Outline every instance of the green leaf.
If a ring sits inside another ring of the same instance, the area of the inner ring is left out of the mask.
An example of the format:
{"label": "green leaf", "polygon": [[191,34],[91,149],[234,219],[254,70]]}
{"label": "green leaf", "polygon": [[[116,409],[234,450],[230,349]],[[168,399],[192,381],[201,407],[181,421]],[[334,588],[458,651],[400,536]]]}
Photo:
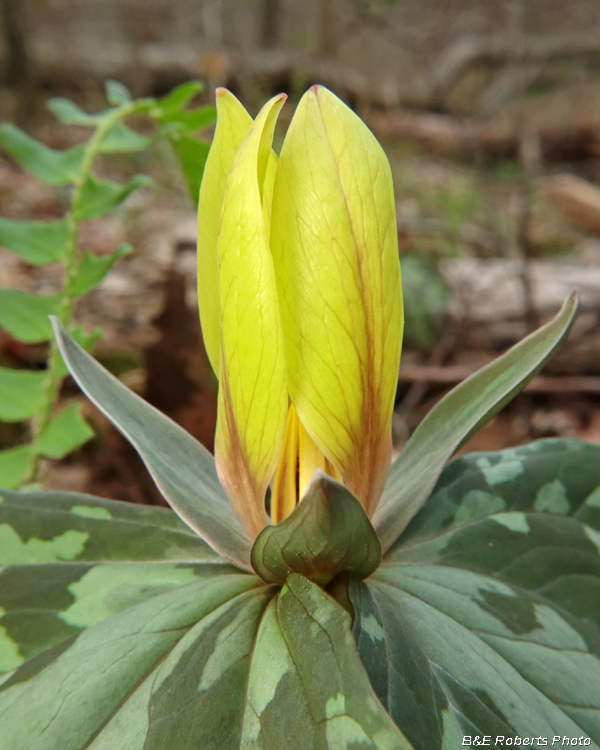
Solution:
{"label": "green leaf", "polygon": [[444,465],[456,450],[475,432],[492,417],[533,378],[567,336],[574,319],[578,304],[577,294],[572,294],[555,318],[520,342],[503,355],[459,385],[434,406],[417,428],[392,466],[380,502],[372,519],[381,541],[384,551],[390,548],[413,517],[425,503]]}
{"label": "green leaf", "polygon": [[[273,592],[257,585],[259,580],[249,575],[217,575],[174,588],[128,608],[74,636],[17,669],[0,687],[0,735],[11,750],[29,750],[58,747],[68,750],[82,750],[86,747],[133,748],[154,747],[146,737],[152,717],[165,704],[156,697],[178,661],[192,660],[196,653],[186,653],[185,644],[195,645],[198,632],[209,631],[201,643],[205,662],[220,645],[214,641],[237,615],[239,631],[220,650],[238,656],[234,647],[244,640],[244,620],[249,620],[250,631]],[[207,687],[216,681],[221,684],[226,696],[233,689],[245,691],[244,659],[230,667],[227,658],[209,661],[206,677]],[[178,708],[183,711],[195,705],[202,707],[209,722],[219,712],[223,718],[218,737],[221,742],[233,725],[226,722],[230,701],[214,702],[215,691],[203,688],[187,704],[172,705],[172,713]],[[169,750],[175,750],[185,738],[185,731],[168,744]],[[208,743],[198,747],[217,747]],[[219,672],[226,676],[219,681]]]}
{"label": "green leaf", "polygon": [[109,102],[112,106],[120,106],[132,103],[132,98],[131,94],[125,85],[117,81],[111,80],[108,80],[105,85],[106,95]]}
{"label": "green leaf", "polygon": [[595,743],[600,739],[597,722],[600,715],[600,664],[596,640],[546,601],[487,577],[441,565],[399,565],[383,566],[368,584],[369,597],[357,598],[351,584],[349,597],[359,614],[355,632],[359,644],[363,644],[363,661],[375,675],[383,667],[368,643],[369,634],[388,650],[387,675],[388,694],[385,703],[408,738],[418,750],[459,747],[462,735],[521,736],[590,736]]}
{"label": "green leaf", "polygon": [[193,133],[204,129],[214,124],[216,119],[216,109],[213,105],[192,110],[173,110],[164,111],[159,115],[155,117],[159,122],[166,126],[164,132],[176,135],[181,135],[185,133]]}
{"label": "green leaf", "polygon": [[176,586],[183,585],[207,576],[236,571],[232,567],[222,564],[222,559],[194,534],[169,510],[112,501],[74,493],[35,492],[14,493],[0,492],[0,574],[0,672],[9,670],[70,637],[120,611]]}
{"label": "green leaf", "polygon": [[[87,352],[91,352],[96,343],[102,338],[102,332],[100,328],[93,329],[90,333],[87,333],[79,326],[70,331],[69,335]],[[68,370],[61,357],[61,361],[57,369],[57,376],[62,377],[68,374]]]}
{"label": "green leaf", "polygon": [[50,458],[61,459],[84,444],[94,436],[94,432],[81,415],[81,405],[73,404],[65,409],[48,424],[41,434],[35,448],[40,454]]}
{"label": "green leaf", "polygon": [[[348,614],[321,589],[300,576],[292,574],[277,600],[269,605],[262,620],[254,648],[248,684],[248,696],[240,744],[231,746],[264,750],[289,747],[291,737],[296,750],[309,750],[316,748],[387,748],[397,750],[408,750],[412,747],[378,703],[365,677],[364,669],[357,656],[350,631]],[[215,745],[198,743],[197,747],[210,747]]]}
{"label": "green leaf", "polygon": [[322,586],[327,584],[341,572],[350,572],[360,578],[365,578],[375,571],[381,561],[381,550],[378,538],[360,502],[346,488],[321,474],[314,480],[302,500],[288,517],[278,524],[266,527],[259,535],[252,549],[252,563],[256,572],[268,583],[284,583],[292,572],[298,573]]}
{"label": "green leaf", "polygon": [[153,102],[150,114],[153,118],[161,121],[161,117],[169,113],[178,111],[185,107],[192,98],[204,88],[202,83],[198,81],[191,81],[180,85],[167,95]]}
{"label": "green leaf", "polygon": [[432,496],[387,555],[387,561],[415,563],[427,562],[458,567],[494,576],[525,589],[537,592],[577,617],[596,624],[600,633],[600,574],[598,498],[600,494],[600,447],[574,440],[552,439],[497,453],[479,453],[462,457],[451,463],[443,472]]}
{"label": "green leaf", "polygon": [[93,289],[101,282],[117,260],[126,255],[132,252],[133,249],[129,243],[122,243],[112,254],[103,256],[98,256],[93,253],[86,252],[83,257],[79,268],[75,284],[74,294],[77,298],[83,296]]}
{"label": "green leaf", "polygon": [[150,145],[151,139],[140,135],[122,123],[118,121],[107,133],[101,143],[100,150],[103,153],[114,153],[135,152],[144,150]]}
{"label": "green leaf", "polygon": [[31,446],[21,446],[19,447],[0,451],[0,488],[14,489],[20,485],[27,472],[32,455],[32,451]]}
{"label": "green leaf", "polygon": [[213,458],[203,446],[172,421],[134,394],[103,368],[69,337],[59,323],[55,320],[55,334],[62,355],[72,375],[86,394],[126,437],[140,454],[161,492],[178,515],[215,549],[237,565],[250,570],[250,543],[240,523],[233,515],[226,497],[219,483]]}
{"label": "green leaf", "polygon": [[21,165],[25,169],[41,181],[47,184],[57,186],[72,184],[76,181],[83,163],[85,152],[85,146],[79,146],[63,151],[57,151],[49,148],[35,140],[19,129],[9,123],[5,123],[0,126],[0,143]]}
{"label": "green leaf", "polygon": [[346,594],[354,610],[354,634],[360,654],[377,695],[417,750],[460,747],[462,735],[521,736],[590,736],[595,744],[600,740],[600,533],[584,523],[600,497],[600,447],[574,440],[554,439],[495,453],[477,453],[459,457],[445,468],[429,500],[385,557],[383,565],[365,583],[350,580]]}
{"label": "green leaf", "polygon": [[91,126],[97,126],[109,113],[109,111],[94,114],[90,114],[86,112],[73,102],[65,98],[59,97],[55,97],[48,101],[47,106],[56,117],[64,124],[68,125]]}
{"label": "green leaf", "polygon": [[198,204],[200,186],[204,169],[210,148],[210,146],[204,142],[189,136],[172,136],[170,140],[172,147],[179,162],[193,206],[197,210]]}
{"label": "green leaf", "polygon": [[415,253],[401,255],[402,282],[405,316],[404,339],[413,343],[431,349],[436,345],[441,320],[446,312],[449,295],[449,286],[434,264],[421,254]]}
{"label": "green leaf", "polygon": [[60,295],[42,296],[0,288],[0,326],[10,333],[15,339],[27,343],[38,343],[49,340],[52,336],[52,330],[48,316],[56,313],[60,300]]}
{"label": "green leaf", "polygon": [[496,452],[471,453],[456,459],[445,467],[436,485],[432,496],[412,520],[398,542],[399,547],[420,538],[434,536],[442,530],[448,530],[496,513],[507,511],[556,513],[561,516],[575,516],[582,521],[600,529],[600,502],[596,514],[592,504],[595,491],[600,487],[600,447],[574,439],[554,438]]}
{"label": "green leaf", "polygon": [[47,222],[43,221],[13,221],[8,219],[0,218],[0,246],[12,251],[33,265],[43,265],[63,260],[67,248],[69,237],[68,223],[64,220]]}
{"label": "green leaf", "polygon": [[0,367],[0,420],[6,422],[18,422],[33,416],[41,406],[43,395],[43,386],[46,375],[43,371],[32,371],[12,369]]}
{"label": "green leaf", "polygon": [[[11,492],[3,489],[0,493],[0,527],[4,535],[0,550],[0,565],[65,561],[81,563],[143,561],[174,561],[182,564],[204,562],[215,564],[224,561],[169,509],[121,502],[79,493],[49,491],[27,492]],[[52,549],[61,550],[60,541],[73,535],[82,542],[76,546],[68,558],[58,555],[52,556]]]}
{"label": "green leaf", "polygon": [[[354,648],[348,614],[319,588],[297,575],[292,576],[278,598],[275,588],[262,586],[254,576],[216,573],[199,580],[178,585],[174,570],[165,567],[155,573],[158,586],[152,597],[118,611],[126,594],[125,581],[109,581],[110,569],[94,568],[75,582],[49,580],[63,624],[72,628],[65,640],[17,668],[0,687],[0,733],[13,750],[32,750],[59,745],[66,750],[112,750],[116,747],[180,750],[203,748],[270,750],[287,746],[291,733],[298,750],[358,747],[375,750],[412,750],[376,699]],[[117,613],[78,632],[90,617],[102,616],[101,608],[114,606]],[[103,575],[104,597],[92,588],[91,576]],[[134,584],[139,573],[129,574],[133,596],[140,590]]]}
{"label": "green leaf", "polygon": [[100,180],[92,175],[89,175],[82,190],[81,199],[81,219],[86,220],[94,219],[111,211],[122,203],[137,189],[147,186],[152,182],[151,178],[145,175],[136,175],[124,185],[110,181]]}

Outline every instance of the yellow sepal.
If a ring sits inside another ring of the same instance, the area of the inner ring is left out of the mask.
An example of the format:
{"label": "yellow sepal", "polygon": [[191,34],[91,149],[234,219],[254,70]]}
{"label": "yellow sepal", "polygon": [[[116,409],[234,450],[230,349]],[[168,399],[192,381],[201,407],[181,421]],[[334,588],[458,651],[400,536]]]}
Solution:
{"label": "yellow sepal", "polygon": [[315,443],[341,474],[345,483],[371,514],[380,495],[391,460],[391,419],[397,382],[403,326],[403,312],[394,197],[390,166],[378,142],[358,117],[335,96],[322,87],[312,87],[302,98],[288,131],[279,159],[273,198],[271,243],[281,303],[289,393],[301,421]]}
{"label": "yellow sepal", "polygon": [[199,308],[204,341],[209,360],[217,377],[219,376],[220,345],[219,294],[217,258],[217,243],[221,220],[222,204],[228,176],[236,153],[252,124],[252,119],[235,96],[225,89],[219,88],[216,92],[217,123],[213,140],[206,164],[200,189],[198,217],[198,245],[197,260]]}
{"label": "yellow sepal", "polygon": [[263,205],[271,200],[274,163],[271,148],[272,137],[277,115],[286,97],[277,96],[265,105],[252,125],[235,155],[225,190],[217,249],[220,323],[220,376],[215,455],[220,479],[239,518],[251,534],[258,534],[268,521],[264,507],[265,492],[273,474],[281,449],[285,429],[288,401],[281,321],[274,269],[269,244],[269,226],[270,206]]}

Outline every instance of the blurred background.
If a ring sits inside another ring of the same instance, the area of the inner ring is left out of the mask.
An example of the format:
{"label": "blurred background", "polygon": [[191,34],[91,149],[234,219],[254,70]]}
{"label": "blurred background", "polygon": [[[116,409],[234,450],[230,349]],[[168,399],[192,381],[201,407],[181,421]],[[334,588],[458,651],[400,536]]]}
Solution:
{"label": "blurred background", "polygon": [[[212,104],[215,86],[230,87],[253,115],[268,96],[283,90],[290,95],[275,142],[280,144],[298,98],[313,83],[325,84],[358,112],[382,143],[390,159],[395,182],[407,325],[394,424],[394,442],[398,449],[437,398],[551,316],[574,287],[582,295],[582,310],[568,344],[528,389],[463,449],[494,450],[544,437],[567,436],[600,442],[600,2],[591,0],[265,0],[0,0],[0,119],[16,124],[54,149],[81,143],[89,132],[57,123],[44,103],[52,96],[66,96],[90,113],[105,108],[104,80],[120,80],[138,97],[163,95],[184,81],[201,80],[205,85],[195,104]],[[163,142],[143,152],[102,158],[101,173],[122,179],[140,170],[154,177],[154,184],[136,193],[113,214],[85,223],[80,246],[101,255],[128,240],[135,252],[119,261],[100,286],[79,303],[76,320],[85,327],[101,326],[104,336],[95,353],[113,372],[211,448],[215,424],[216,384],[202,347],[195,289],[195,215],[173,156]],[[84,412],[98,435],[65,460],[44,465],[44,484],[139,502],[161,502],[136,455],[100,414],[87,404]],[[64,215],[67,193],[34,180],[0,149],[0,218],[50,220]],[[0,247],[0,286],[48,295],[60,286],[60,268],[34,267]],[[22,369],[44,368],[46,345],[24,345],[0,329],[0,366]],[[0,450],[26,440],[26,424],[0,424]],[[65,382],[63,400],[80,399],[72,382]],[[209,129],[196,135],[209,143]]]}

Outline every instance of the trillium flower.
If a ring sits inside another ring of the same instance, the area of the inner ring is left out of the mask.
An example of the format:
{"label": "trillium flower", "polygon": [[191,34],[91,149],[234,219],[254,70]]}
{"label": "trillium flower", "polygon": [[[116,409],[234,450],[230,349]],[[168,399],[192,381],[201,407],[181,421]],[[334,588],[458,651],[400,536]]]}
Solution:
{"label": "trillium flower", "polygon": [[[200,192],[198,235],[198,280],[201,323],[208,356],[219,381],[218,412],[215,453],[218,475],[236,515],[252,539],[269,523],[284,520],[301,500],[317,469],[344,484],[361,502],[370,517],[375,511],[391,462],[391,420],[399,366],[403,326],[402,296],[392,176],[385,153],[363,122],[329,90],[315,85],[301,98],[277,159],[272,147],[273,131],[286,96],[276,96],[264,106],[254,121],[235,97],[224,88],[217,91],[217,125]],[[265,494],[271,484],[271,520],[265,510]]]}

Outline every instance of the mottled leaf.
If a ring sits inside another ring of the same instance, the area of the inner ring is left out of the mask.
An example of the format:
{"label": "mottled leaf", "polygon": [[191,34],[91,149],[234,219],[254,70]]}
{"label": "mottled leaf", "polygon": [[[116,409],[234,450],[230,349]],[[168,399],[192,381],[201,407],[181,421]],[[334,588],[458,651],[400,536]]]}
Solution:
{"label": "mottled leaf", "polygon": [[600,484],[600,446],[572,439],[553,438],[497,452],[478,452],[459,457],[446,466],[441,474],[430,499],[411,521],[397,544],[403,546],[415,538],[434,536],[439,531],[461,525],[492,514],[507,511],[555,513],[560,516],[576,516],[593,526],[595,518],[600,530],[600,501],[598,515],[594,513],[593,496]]}
{"label": "mottled leaf", "polygon": [[590,737],[594,748],[600,739],[600,532],[581,522],[600,495],[600,447],[574,440],[552,439],[495,453],[479,453],[459,457],[444,470],[431,497],[385,557],[382,566],[364,583],[351,579],[346,592],[354,611],[354,636],[375,692],[417,750],[453,749],[462,745],[462,735]]}
{"label": "mottled leaf", "polygon": [[93,253],[87,252],[83,255],[78,271],[74,291],[74,296],[83,296],[96,287],[105,277],[117,260],[126,255],[132,252],[133,249],[129,243],[124,243],[118,246],[114,252],[108,255],[98,256]]}
{"label": "mottled leaf", "polygon": [[503,355],[460,384],[435,405],[419,425],[392,466],[380,501],[373,519],[384,550],[389,549],[428,498],[443,467],[458,447],[495,414],[520,390],[532,379],[566,337],[573,322],[579,300],[575,292],[565,303],[555,318],[520,342]]}
{"label": "mottled leaf", "polygon": [[171,510],[112,501],[74,493],[32,492],[18,493],[3,491],[0,495],[0,672],[9,670],[101,620],[170,588],[188,583],[204,576],[236,571],[185,526]]}
{"label": "mottled leaf", "polygon": [[[149,690],[160,691],[160,681],[169,678],[164,669],[182,642],[189,642],[190,635],[221,616],[238,602],[252,606],[255,600],[264,601],[264,587],[252,592],[260,581],[252,576],[227,574],[212,576],[156,595],[92,626],[21,666],[0,687],[0,735],[11,750],[47,750],[53,746],[65,750],[82,750],[106,741],[106,732],[112,736],[110,747],[142,748],[148,731],[148,716],[157,711],[157,697],[148,700]],[[114,720],[118,723],[121,713],[133,715],[125,728],[115,734]],[[212,670],[226,668],[226,663],[212,660]],[[207,659],[211,654],[210,639],[203,642]],[[175,736],[168,746],[172,750],[176,749]],[[197,696],[190,696],[192,705],[197,703]],[[217,711],[222,707],[218,703],[210,707]],[[141,703],[138,689],[147,700]],[[190,727],[183,726],[183,737]]]}
{"label": "mottled leaf", "polygon": [[0,218],[0,245],[18,255],[26,261],[34,265],[44,265],[62,260],[66,251],[69,237],[68,225],[66,220],[52,221],[16,221]]}
{"label": "mottled leaf", "polygon": [[89,175],[82,190],[80,208],[82,219],[87,220],[93,219],[110,212],[126,200],[135,190],[148,185],[153,181],[147,175],[136,175],[124,185],[110,181],[100,180],[92,175]]}
{"label": "mottled leaf", "polygon": [[183,520],[210,544],[234,563],[250,569],[250,543],[241,526],[232,512],[226,497],[218,481],[213,458],[204,447],[172,421],[134,394],[103,368],[68,336],[57,322],[54,328],[61,353],[73,376],[87,395],[111,420],[139,452],[159,488],[171,506]]}
{"label": "mottled leaf", "polygon": [[[541,598],[483,575],[437,565],[388,564],[382,567],[369,582],[370,606],[364,610],[366,629],[359,625],[358,642],[368,644],[369,632],[389,649],[387,705],[397,723],[417,749],[457,748],[456,738],[465,734],[538,736],[590,736],[595,744],[600,740],[600,653],[598,636]],[[428,720],[421,715],[421,727],[415,726],[417,719],[411,711],[408,696],[419,696],[419,704],[430,707]],[[350,586],[350,598],[357,608],[362,606]],[[378,673],[376,658],[370,667]]]}
{"label": "mottled leaf", "polygon": [[381,559],[381,549],[378,539],[361,503],[345,488],[322,474],[314,479],[307,492],[291,514],[277,525],[267,526],[259,535],[252,549],[252,563],[255,570],[267,583],[284,583],[292,571],[298,573],[322,586],[328,584],[334,577],[343,572],[350,572],[360,578],[366,578],[377,568]]}
{"label": "mottled leaf", "polygon": [[83,494],[47,491],[18,493],[2,490],[0,494],[0,518],[3,540],[0,544],[0,565],[34,563],[65,559],[50,552],[63,543],[55,541],[72,538],[80,542],[70,560],[77,562],[172,561],[183,562],[220,562],[221,558],[169,509],[120,502]]}
{"label": "mottled leaf", "polygon": [[358,658],[352,640],[349,615],[318,587],[299,575],[292,574],[277,600],[266,611],[259,630],[254,651],[240,748],[258,750],[272,750],[289,747],[293,736],[293,746],[299,750],[324,750],[328,748],[410,750],[412,746],[393,723],[377,701],[365,677],[364,669]]}
{"label": "mottled leaf", "polygon": [[18,422],[33,416],[37,411],[42,403],[43,391],[43,385],[46,374],[43,372],[13,369],[0,367],[0,420],[6,422]]}
{"label": "mottled leaf", "polygon": [[48,316],[56,313],[60,300],[59,295],[43,296],[0,288],[0,326],[10,333],[15,339],[27,343],[38,343],[49,340],[52,336],[52,329]]}
{"label": "mottled leaf", "polygon": [[0,144],[20,163],[22,167],[44,183],[56,186],[72,184],[76,181],[82,166],[85,153],[85,146],[79,146],[63,151],[56,151],[35,140],[19,129],[9,123],[5,123],[0,126]]}

